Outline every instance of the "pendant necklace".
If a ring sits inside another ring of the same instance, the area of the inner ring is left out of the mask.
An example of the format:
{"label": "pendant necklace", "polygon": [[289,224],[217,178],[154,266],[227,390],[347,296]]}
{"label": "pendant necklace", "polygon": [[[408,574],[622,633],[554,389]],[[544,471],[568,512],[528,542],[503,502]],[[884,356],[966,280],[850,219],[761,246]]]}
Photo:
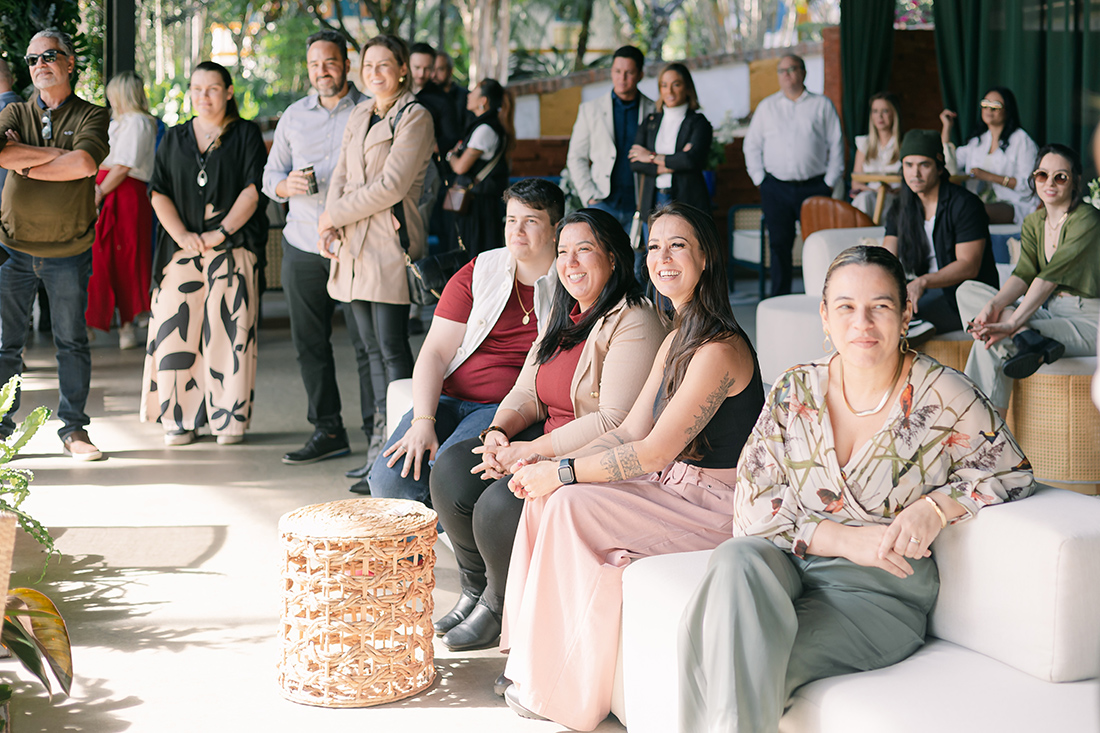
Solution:
{"label": "pendant necklace", "polygon": [[515,282],[515,287],[517,300],[524,314],[522,321],[522,325],[528,325],[530,321],[530,316],[533,311],[533,306],[531,310],[526,309],[522,302],[518,288],[518,278]]}
{"label": "pendant necklace", "polygon": [[843,375],[843,358],[838,363],[838,367],[841,384],[842,397],[847,408],[855,417],[863,417],[873,415],[882,410],[886,404],[889,397],[893,391],[901,374],[905,359],[904,352],[900,357],[898,366],[889,387],[878,404],[873,408],[861,411],[856,411],[851,405],[847,398]]}
{"label": "pendant necklace", "polygon": [[206,186],[208,182],[208,177],[205,170],[207,161],[207,155],[217,140],[216,139],[208,144],[206,150],[202,151],[198,156],[200,167],[200,169],[196,179],[197,184],[200,188]]}

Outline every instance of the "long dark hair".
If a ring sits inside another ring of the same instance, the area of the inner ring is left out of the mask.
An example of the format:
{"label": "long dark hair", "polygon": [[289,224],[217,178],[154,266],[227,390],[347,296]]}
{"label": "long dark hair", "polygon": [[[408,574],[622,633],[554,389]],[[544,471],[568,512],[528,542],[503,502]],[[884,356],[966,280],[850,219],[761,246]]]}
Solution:
{"label": "long dark hair", "polygon": [[[215,149],[219,147],[228,131],[240,118],[238,107],[234,96],[227,101],[225,115],[218,137],[210,149]],[[227,90],[233,86],[233,79],[227,69],[222,65],[212,61],[205,61],[198,64],[192,72],[192,77],[197,72],[201,71],[212,72],[218,74]]]}
{"label": "long dark hair", "polygon": [[[910,189],[903,176],[903,181],[898,197],[891,208],[890,215],[895,218],[898,244],[898,258],[906,271],[914,276],[920,276],[928,272],[927,250],[924,245],[926,238],[924,227],[925,218],[923,205],[918,195]],[[943,157],[937,156],[935,160],[939,183],[941,188],[948,180]]]}
{"label": "long dark hair", "polygon": [[[1021,127],[1019,117],[1018,106],[1014,93],[1006,87],[995,86],[987,90],[983,95],[983,99],[991,92],[995,92],[1001,95],[1004,101],[1005,123],[999,141],[999,148],[1003,151],[1007,151],[1009,139],[1014,132]],[[986,131],[988,127],[979,113],[974,126],[974,131],[971,137],[978,137]]]}
{"label": "long dark hair", "polygon": [[[1038,170],[1043,158],[1048,154],[1056,154],[1068,160],[1071,166],[1070,177],[1071,194],[1069,211],[1073,211],[1082,201],[1085,193],[1082,183],[1083,171],[1080,158],[1074,150],[1062,144],[1052,143],[1046,145],[1039,149],[1033,167],[1033,171]],[[1028,176],[1028,185],[1032,193],[1037,195],[1036,184],[1033,176]]]}
{"label": "long dark hair", "polygon": [[[671,342],[664,366],[664,374],[657,410],[659,416],[684,380],[690,361],[698,349],[707,343],[728,341],[739,337],[748,345],[756,368],[756,354],[747,335],[737,322],[729,302],[727,274],[728,251],[723,245],[711,216],[690,205],[674,201],[657,209],[649,218],[650,231],[659,219],[668,216],[680,217],[692,230],[705,256],[705,266],[695,287],[691,298],[678,309],[671,321],[663,309],[657,309],[662,319],[676,334]],[[704,457],[710,448],[701,432],[685,448],[681,455],[691,461]]]}
{"label": "long dark hair", "polygon": [[634,255],[627,235],[616,218],[607,212],[592,208],[584,208],[570,214],[558,223],[555,234],[555,246],[557,246],[564,228],[572,224],[582,224],[589,227],[597,244],[613,261],[611,274],[598,299],[578,323],[573,324],[570,314],[577,302],[559,281],[555,287],[548,324],[537,353],[537,364],[546,364],[560,351],[568,350],[585,341],[598,320],[604,316],[621,300],[625,297],[629,307],[636,307],[644,303],[642,287],[635,278],[633,269]]}

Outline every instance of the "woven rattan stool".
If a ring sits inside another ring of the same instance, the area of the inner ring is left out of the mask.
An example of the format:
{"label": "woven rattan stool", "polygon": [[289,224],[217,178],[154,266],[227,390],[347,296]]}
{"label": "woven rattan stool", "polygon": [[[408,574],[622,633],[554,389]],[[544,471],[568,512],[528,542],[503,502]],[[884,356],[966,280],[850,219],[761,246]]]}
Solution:
{"label": "woven rattan stool", "polygon": [[305,507],[282,516],[279,526],[284,554],[279,681],[284,697],[295,702],[328,707],[364,707],[411,697],[429,687],[434,680],[432,620],[437,513],[414,501],[366,498],[337,501]]}
{"label": "woven rattan stool", "polygon": [[1096,362],[1094,357],[1068,357],[1041,368],[1035,375],[1015,382],[1008,415],[1009,426],[1032,465],[1036,479],[1062,484],[1084,493],[1095,493],[1100,482],[1100,414],[1091,401],[1091,381]]}

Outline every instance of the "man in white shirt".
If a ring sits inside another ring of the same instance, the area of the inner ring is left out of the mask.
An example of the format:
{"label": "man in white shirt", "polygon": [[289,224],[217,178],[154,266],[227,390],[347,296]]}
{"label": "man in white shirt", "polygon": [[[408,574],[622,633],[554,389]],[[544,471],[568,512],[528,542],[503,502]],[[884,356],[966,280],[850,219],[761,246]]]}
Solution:
{"label": "man in white shirt", "polygon": [[631,46],[624,46],[615,51],[611,67],[612,93],[580,104],[567,155],[567,167],[574,186],[585,205],[601,209],[615,216],[628,232],[638,203],[636,192],[639,187],[627,156],[641,120],[654,111],[654,102],[638,91],[638,84],[643,77],[644,56],[640,50]]}
{"label": "man in white shirt", "polygon": [[[298,357],[308,405],[307,417],[316,430],[303,448],[283,455],[283,463],[299,465],[348,454],[350,450],[341,415],[341,404],[331,343],[332,319],[337,304],[326,291],[330,264],[318,251],[317,218],[324,209],[327,189],[339,156],[344,129],[356,104],[365,97],[346,79],[351,66],[347,57],[345,38],[337,31],[323,30],[307,39],[307,71],[315,93],[292,104],[280,119],[263,176],[263,193],[278,202],[289,202],[289,215],[283,231],[281,276],[291,323],[291,335]],[[381,364],[381,353],[377,343],[363,345],[357,328],[348,328],[359,364],[361,407],[365,431],[380,450],[385,434],[374,436],[376,423],[384,425],[385,415],[376,416],[377,403],[385,398],[385,375],[379,371],[372,383],[371,364]],[[309,174],[301,170],[312,166],[312,188]],[[375,395],[374,383],[383,393]],[[375,360],[367,355],[376,352]]]}
{"label": "man in white shirt", "polygon": [[747,172],[760,190],[763,211],[770,241],[771,257],[771,296],[791,293],[792,257],[795,228],[803,201],[812,196],[830,196],[834,185],[844,174],[844,146],[840,121],[833,104],[827,97],[809,92],[804,85],[806,73],[804,60],[795,55],[785,55],[777,66],[781,91],[761,101],[754,114],[743,144]]}

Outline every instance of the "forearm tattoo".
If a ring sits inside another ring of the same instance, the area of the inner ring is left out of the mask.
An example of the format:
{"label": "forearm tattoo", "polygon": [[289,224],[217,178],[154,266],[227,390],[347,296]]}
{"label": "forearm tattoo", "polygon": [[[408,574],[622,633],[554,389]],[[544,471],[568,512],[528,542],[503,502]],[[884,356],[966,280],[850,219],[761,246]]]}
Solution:
{"label": "forearm tattoo", "polygon": [[736,381],[727,371],[722,379],[720,384],[706,399],[700,407],[700,412],[696,417],[694,424],[685,430],[686,435],[689,442],[695,438],[706,426],[716,413],[728,395],[730,389]]}
{"label": "forearm tattoo", "polygon": [[620,481],[629,479],[645,474],[633,446],[629,445],[621,445],[607,452],[601,459],[601,466],[606,470],[609,481]]}

